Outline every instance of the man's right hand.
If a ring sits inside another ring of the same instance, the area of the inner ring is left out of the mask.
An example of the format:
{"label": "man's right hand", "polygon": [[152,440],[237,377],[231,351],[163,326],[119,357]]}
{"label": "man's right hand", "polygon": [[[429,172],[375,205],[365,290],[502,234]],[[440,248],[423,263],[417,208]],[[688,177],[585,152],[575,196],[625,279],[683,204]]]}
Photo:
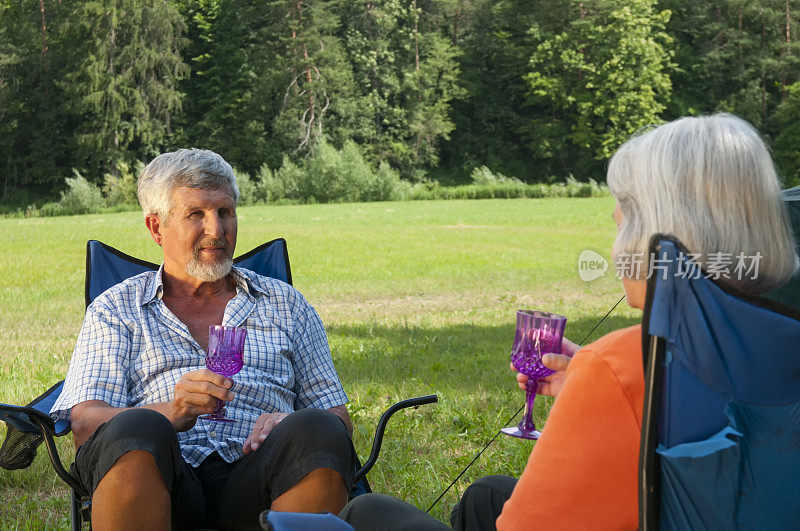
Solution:
{"label": "man's right hand", "polygon": [[178,432],[187,431],[193,427],[199,415],[212,413],[217,405],[217,399],[228,401],[233,400],[234,396],[230,389],[233,385],[233,381],[208,369],[201,369],[185,373],[176,384],[173,401],[169,405],[168,417]]}

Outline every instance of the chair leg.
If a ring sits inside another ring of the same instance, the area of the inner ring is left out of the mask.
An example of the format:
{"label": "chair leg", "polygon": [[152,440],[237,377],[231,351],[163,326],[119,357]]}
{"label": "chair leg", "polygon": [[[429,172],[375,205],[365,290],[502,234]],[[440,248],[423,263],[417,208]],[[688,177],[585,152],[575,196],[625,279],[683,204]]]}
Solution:
{"label": "chair leg", "polygon": [[82,526],[81,505],[80,497],[74,489],[70,489],[71,493],[71,525],[72,531],[80,531]]}

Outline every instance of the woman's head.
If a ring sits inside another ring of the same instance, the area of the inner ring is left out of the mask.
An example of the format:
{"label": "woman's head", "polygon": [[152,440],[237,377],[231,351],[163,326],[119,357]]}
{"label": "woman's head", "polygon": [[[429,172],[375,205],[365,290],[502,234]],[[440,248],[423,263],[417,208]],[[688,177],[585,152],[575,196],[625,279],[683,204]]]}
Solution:
{"label": "woman's head", "polygon": [[[728,282],[747,293],[764,293],[781,285],[797,271],[798,261],[794,240],[785,208],[779,196],[780,184],[767,148],[754,128],[739,118],[724,113],[715,116],[682,118],[636,136],[619,148],[610,161],[607,181],[621,211],[622,221],[613,249],[614,258],[639,256],[643,265],[631,274],[632,278],[644,280],[648,269],[647,255],[649,239],[655,233],[668,233],[678,238],[690,252],[698,254],[697,261],[705,266],[714,259],[712,252],[733,259]],[[757,272],[753,268],[739,280],[732,272],[738,255],[758,262]]]}

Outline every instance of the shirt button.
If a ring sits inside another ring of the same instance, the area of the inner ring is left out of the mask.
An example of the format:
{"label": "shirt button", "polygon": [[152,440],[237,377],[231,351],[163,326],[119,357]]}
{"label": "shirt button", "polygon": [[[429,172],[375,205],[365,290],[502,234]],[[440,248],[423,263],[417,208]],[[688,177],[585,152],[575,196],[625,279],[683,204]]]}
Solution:
{"label": "shirt button", "polygon": [[210,435],[212,438],[216,438],[217,434],[216,431],[212,431],[211,430]]}

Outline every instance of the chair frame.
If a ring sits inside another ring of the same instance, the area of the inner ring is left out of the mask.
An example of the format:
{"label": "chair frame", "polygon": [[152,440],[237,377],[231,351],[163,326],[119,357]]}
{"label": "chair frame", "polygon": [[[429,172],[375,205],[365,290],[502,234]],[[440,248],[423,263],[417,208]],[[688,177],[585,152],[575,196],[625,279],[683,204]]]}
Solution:
{"label": "chair frame", "polygon": [[[648,332],[654,292],[658,275],[653,275],[647,281],[645,305],[642,321],[642,347],[645,384],[642,426],[640,445],[638,484],[639,518],[640,531],[657,531],[660,527],[661,471],[660,457],[656,451],[659,441],[659,428],[658,424],[667,344],[667,339]],[[765,298],[747,294],[723,282],[709,278],[708,280],[727,293],[751,304],[800,321],[800,311],[784,304]],[[668,234],[655,234],[650,239],[648,256],[657,256],[660,250],[660,241],[674,242],[681,251],[688,252],[678,239]]]}

